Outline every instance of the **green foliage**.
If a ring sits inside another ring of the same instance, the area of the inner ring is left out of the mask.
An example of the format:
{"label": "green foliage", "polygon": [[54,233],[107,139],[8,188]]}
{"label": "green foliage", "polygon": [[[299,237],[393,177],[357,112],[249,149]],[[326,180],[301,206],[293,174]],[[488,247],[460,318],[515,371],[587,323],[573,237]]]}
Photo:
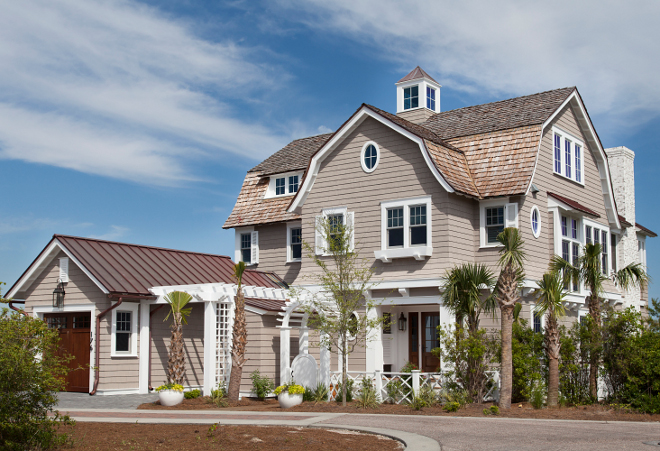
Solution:
{"label": "green foliage", "polygon": [[439,396],[431,386],[427,385],[421,386],[418,394],[416,394],[421,400],[425,402],[427,406],[431,407],[439,403]]}
{"label": "green foliage", "polygon": [[164,297],[165,301],[169,304],[170,310],[164,320],[167,321],[172,314],[173,321],[181,321],[182,323],[187,325],[187,318],[191,312],[191,308],[186,308],[186,305],[192,300],[192,296],[186,292],[178,291],[174,291],[166,294]]}
{"label": "green foliage", "polygon": [[512,330],[512,352],[513,372],[512,395],[512,402],[520,402],[529,399],[533,386],[540,381],[545,379],[547,372],[547,362],[544,350],[544,338],[542,332],[535,332],[529,327],[526,320],[522,319],[514,323]]}
{"label": "green foliage", "polygon": [[366,408],[376,408],[379,406],[379,402],[375,388],[370,378],[364,377],[361,382],[360,391],[355,401],[357,407]]}
{"label": "green foliage", "polygon": [[461,406],[458,402],[448,402],[444,404],[443,409],[444,410],[447,412],[457,412]]}
{"label": "green foliage", "polygon": [[319,383],[316,388],[312,390],[306,390],[306,394],[309,391],[311,397],[310,401],[314,401],[316,403],[320,402],[327,401],[329,396],[329,389],[324,383]]}
{"label": "green foliage", "polygon": [[[354,383],[353,379],[347,379],[346,390],[346,402],[351,402],[353,399],[353,389]],[[336,402],[343,402],[342,388],[342,384],[341,382],[337,384],[337,393],[335,399]]]}
{"label": "green foliage", "polygon": [[410,388],[404,384],[402,380],[398,378],[392,378],[385,386],[386,397],[387,395],[386,402],[393,404],[396,404],[408,394],[410,390]]}
{"label": "green foliage", "polygon": [[499,407],[495,405],[493,405],[486,409],[483,409],[483,414],[486,415],[499,415]]}
{"label": "green foliage", "polygon": [[412,399],[408,402],[408,406],[413,409],[416,410],[420,410],[425,407],[429,407],[426,401],[421,397],[415,394],[413,394]]}
{"label": "green foliage", "polygon": [[469,333],[461,327],[438,327],[441,346],[436,352],[442,361],[450,363],[449,368],[446,374],[447,378],[447,388],[451,390],[466,390],[474,402],[481,403],[486,393],[490,379],[486,373],[492,364],[496,363],[496,359],[498,348],[498,340],[488,335],[486,331],[482,329]]}
{"label": "green foliage", "polygon": [[217,390],[216,388],[211,390],[210,402],[215,404],[219,407],[227,407],[228,403],[226,399],[227,393],[226,385],[224,381],[219,383]]}
{"label": "green foliage", "polygon": [[454,267],[446,272],[444,278],[446,282],[443,297],[443,303],[456,318],[458,323],[462,323],[463,319],[467,319],[468,327],[471,331],[476,331],[479,327],[479,318],[482,312],[491,313],[497,308],[494,295],[482,296],[483,288],[492,289],[496,281],[494,274],[486,265],[466,263]]}
{"label": "green foliage", "polygon": [[186,399],[195,399],[201,396],[201,392],[199,389],[195,389],[184,393],[185,400]]}
{"label": "green foliage", "polygon": [[284,384],[277,387],[274,391],[274,395],[279,395],[282,393],[288,393],[291,395],[304,394],[305,390],[303,386],[296,384],[295,381],[291,381],[290,383]]}
{"label": "green foliage", "polygon": [[536,409],[541,409],[545,401],[546,388],[544,384],[538,381],[532,388],[529,400],[530,404]]}
{"label": "green foliage", "polygon": [[184,391],[184,389],[183,385],[173,383],[170,383],[159,386],[154,390],[158,392],[166,390],[170,390],[182,392]]}
{"label": "green foliage", "polygon": [[[46,449],[63,445],[67,439],[66,434],[57,434],[58,426],[66,424],[75,424],[68,416],[62,416],[54,409],[57,403],[56,392],[64,388],[64,379],[68,371],[65,364],[69,359],[56,356],[59,332],[48,328],[45,322],[13,312],[3,311],[0,318],[0,449],[7,450]],[[53,416],[48,415],[52,410]]]}
{"label": "green foliage", "polygon": [[560,326],[560,341],[559,384],[560,404],[577,405],[587,404],[592,402],[589,391],[589,355],[591,347],[589,324],[593,323],[590,317],[584,317],[584,325],[576,321],[569,330],[564,326]]}
{"label": "green foliage", "polygon": [[409,361],[401,368],[400,372],[403,373],[410,373],[414,370],[418,370],[419,369],[417,365]]}
{"label": "green foliage", "polygon": [[256,395],[258,399],[263,401],[269,393],[271,393],[275,387],[273,380],[266,376],[262,376],[259,371],[260,370],[256,370],[251,373],[251,378],[253,386],[252,392]]}
{"label": "green foliage", "polygon": [[444,389],[439,396],[440,400],[443,404],[454,403],[458,403],[460,407],[462,407],[472,402],[472,398],[467,390],[455,389],[454,390],[448,389]]}

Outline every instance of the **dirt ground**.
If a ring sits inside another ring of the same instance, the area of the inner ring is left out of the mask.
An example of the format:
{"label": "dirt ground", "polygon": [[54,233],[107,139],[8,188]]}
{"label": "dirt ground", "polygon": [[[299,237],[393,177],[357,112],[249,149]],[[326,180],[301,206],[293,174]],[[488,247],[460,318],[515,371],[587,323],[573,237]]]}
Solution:
{"label": "dirt ground", "polygon": [[[509,418],[559,419],[570,420],[624,421],[660,422],[660,415],[641,414],[627,409],[606,405],[597,405],[535,409],[527,403],[513,404],[509,411],[500,410],[499,416]],[[429,407],[417,411],[405,405],[382,404],[376,409],[363,409],[350,402],[345,408],[340,403],[332,402],[315,403],[311,402],[305,402],[286,411],[293,412],[367,413],[372,414],[427,415],[473,417],[484,417],[483,410],[490,407],[493,403],[472,404],[462,408],[457,412],[446,413],[441,406]],[[210,403],[206,397],[195,399],[184,399],[183,403],[172,407],[161,406],[158,402],[142,404],[138,409],[189,410],[218,409],[215,404]],[[244,398],[243,400],[221,409],[227,410],[246,411],[282,411],[276,399],[269,399],[262,401]]]}
{"label": "dirt ground", "polygon": [[376,451],[392,451],[404,449],[400,442],[384,437],[350,431],[309,428],[219,425],[128,424],[124,423],[92,423],[78,422],[75,426],[66,428],[71,435],[71,444],[59,450],[93,451],[154,450],[181,451],[216,450],[246,451],[313,450],[344,451],[348,449]]}

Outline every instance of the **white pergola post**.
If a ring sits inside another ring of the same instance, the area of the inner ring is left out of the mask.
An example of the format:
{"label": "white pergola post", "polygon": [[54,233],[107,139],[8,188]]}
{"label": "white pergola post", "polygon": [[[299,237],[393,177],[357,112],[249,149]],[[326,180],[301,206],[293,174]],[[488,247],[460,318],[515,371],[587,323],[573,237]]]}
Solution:
{"label": "white pergola post", "polygon": [[323,384],[328,388],[330,384],[330,352],[327,347],[321,346],[320,349],[320,363],[319,378],[319,382]]}
{"label": "white pergola post", "polygon": [[150,341],[150,329],[149,325],[150,321],[150,303],[143,299],[140,303],[140,314],[139,318],[140,322],[139,337],[139,361],[138,388],[139,394],[149,394],[149,352],[151,344]]}
{"label": "white pergola post", "polygon": [[215,372],[216,368],[215,353],[217,345],[216,338],[216,302],[204,301],[204,364],[203,369],[204,373],[203,388],[203,392],[204,396],[211,396],[211,390],[215,387]]}
{"label": "white pergola post", "polygon": [[[365,356],[365,370],[367,373],[371,373],[377,370],[382,370],[383,366],[383,350],[381,333],[382,333],[381,328],[373,328],[368,331]],[[372,320],[378,319],[379,311],[375,308],[372,308],[366,311],[367,319]]]}
{"label": "white pergola post", "polygon": [[290,378],[291,371],[290,366],[290,335],[291,327],[282,326],[280,329],[280,385],[284,384],[289,382]]}
{"label": "white pergola post", "polygon": [[308,354],[308,334],[309,328],[307,327],[302,327],[302,325],[299,329],[299,354]]}

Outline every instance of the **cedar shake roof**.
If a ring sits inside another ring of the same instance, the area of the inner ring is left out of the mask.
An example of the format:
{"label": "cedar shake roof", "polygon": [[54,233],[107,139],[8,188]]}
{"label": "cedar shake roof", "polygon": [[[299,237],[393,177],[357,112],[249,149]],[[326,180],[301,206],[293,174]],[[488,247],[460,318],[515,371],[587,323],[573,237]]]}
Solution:
{"label": "cedar shake roof", "polygon": [[557,109],[576,88],[569,87],[501,101],[452,110],[435,114],[425,121],[422,126],[441,136],[446,140],[463,136],[480,134],[532,125],[538,125],[544,123]]}
{"label": "cedar shake roof", "polygon": [[[211,254],[182,251],[141,245],[137,245],[55,234],[52,240],[58,240],[87,271],[103,285],[110,294],[118,294],[150,296],[149,288],[157,286],[181,285],[211,283],[236,283],[234,276],[234,263],[229,257]],[[247,269],[243,276],[243,284],[271,288],[280,288],[287,286],[276,274]]]}
{"label": "cedar shake roof", "polygon": [[547,195],[552,197],[562,202],[572,208],[592,216],[596,218],[600,218],[599,214],[577,202],[567,198],[551,192],[547,192]]}
{"label": "cedar shake roof", "polygon": [[419,66],[416,67],[416,68],[412,70],[409,74],[405,76],[396,83],[400,83],[411,80],[420,79],[425,77],[434,82],[438,84],[440,84],[429,75]]}
{"label": "cedar shake roof", "polygon": [[292,213],[288,213],[287,209],[293,197],[294,196],[288,196],[265,199],[264,197],[268,187],[269,181],[269,177],[262,177],[260,173],[248,172],[235,205],[230,215],[223,226],[225,229],[229,228],[268,223],[288,221],[300,219],[300,215]]}
{"label": "cedar shake roof", "polygon": [[635,223],[636,227],[643,233],[649,236],[653,237],[657,237],[657,234],[649,229],[643,226],[638,223]]}
{"label": "cedar shake roof", "polygon": [[[462,150],[467,160],[467,165],[472,176],[474,185],[481,198],[508,196],[525,193],[533,174],[539,144],[542,134],[542,125],[535,125],[506,130],[463,137],[449,140],[450,144]],[[455,184],[450,182],[456,188]]]}
{"label": "cedar shake roof", "polygon": [[295,140],[250,170],[249,172],[260,172],[264,175],[268,175],[298,170],[305,170],[311,158],[316,151],[322,147],[325,143],[333,134],[329,133]]}

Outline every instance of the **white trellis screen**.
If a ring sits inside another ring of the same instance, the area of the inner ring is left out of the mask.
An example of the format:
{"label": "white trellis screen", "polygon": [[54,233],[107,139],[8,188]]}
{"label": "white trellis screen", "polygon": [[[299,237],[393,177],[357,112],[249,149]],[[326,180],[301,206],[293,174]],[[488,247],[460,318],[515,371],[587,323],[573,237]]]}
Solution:
{"label": "white trellis screen", "polygon": [[230,354],[231,342],[231,330],[229,329],[231,310],[232,304],[226,303],[217,303],[216,308],[216,357],[215,386],[224,381],[227,384],[231,368],[231,358]]}

